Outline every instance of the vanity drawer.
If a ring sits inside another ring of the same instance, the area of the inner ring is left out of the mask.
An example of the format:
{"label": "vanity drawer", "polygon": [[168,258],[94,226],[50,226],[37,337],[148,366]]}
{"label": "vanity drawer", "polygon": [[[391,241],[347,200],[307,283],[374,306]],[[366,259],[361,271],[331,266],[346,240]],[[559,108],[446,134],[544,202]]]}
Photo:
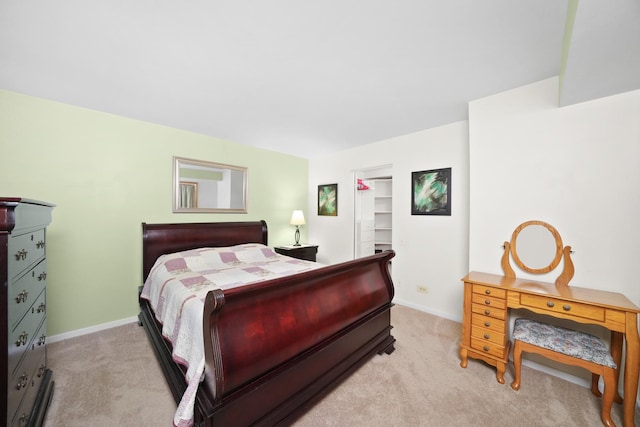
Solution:
{"label": "vanity drawer", "polygon": [[502,309],[506,309],[507,304],[505,299],[502,299],[480,294],[476,294],[474,293],[472,297],[472,303],[481,305],[487,307]]}
{"label": "vanity drawer", "polygon": [[496,344],[504,347],[505,341],[505,334],[493,331],[488,329],[475,326],[472,326],[471,331],[472,340],[473,338],[485,341],[489,343]]}
{"label": "vanity drawer", "polygon": [[555,299],[540,295],[520,294],[520,303],[524,308],[529,307],[540,309],[555,313],[563,313],[569,316],[581,317],[587,319],[604,322],[606,309],[605,308],[582,303],[572,302]]}
{"label": "vanity drawer", "polygon": [[506,295],[506,290],[494,287],[475,284],[474,283],[472,291],[475,294],[481,294],[487,296],[491,296],[496,298],[505,299]]}
{"label": "vanity drawer", "polygon": [[10,331],[14,330],[29,309],[44,311],[44,307],[32,306],[37,297],[38,297],[45,287],[46,279],[46,260],[42,260],[40,263],[21,277],[15,282],[10,285],[8,292],[9,298],[8,307]]}
{"label": "vanity drawer", "polygon": [[498,319],[483,315],[482,314],[472,313],[472,326],[478,326],[476,327],[486,328],[496,332],[504,334],[506,330],[506,322],[502,319]]}
{"label": "vanity drawer", "polygon": [[492,343],[482,339],[471,338],[471,348],[479,352],[487,354],[500,359],[504,357],[505,350],[505,346]]}
{"label": "vanity drawer", "polygon": [[8,266],[9,279],[12,279],[45,256],[45,230],[41,229],[35,231],[11,236],[8,243],[8,258],[7,262]]}
{"label": "vanity drawer", "polygon": [[504,320],[506,319],[507,308],[499,308],[488,306],[483,303],[472,303],[472,314],[479,314],[497,319]]}

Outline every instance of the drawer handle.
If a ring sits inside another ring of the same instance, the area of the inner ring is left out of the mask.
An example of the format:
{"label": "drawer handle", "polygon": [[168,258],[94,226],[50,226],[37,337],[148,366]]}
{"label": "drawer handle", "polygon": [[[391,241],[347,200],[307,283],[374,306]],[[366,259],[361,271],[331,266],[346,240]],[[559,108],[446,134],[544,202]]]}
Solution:
{"label": "drawer handle", "polygon": [[46,307],[45,303],[42,303],[38,306],[37,311],[39,313],[45,312]]}
{"label": "drawer handle", "polygon": [[487,352],[491,349],[487,346],[483,346],[483,350],[486,352]]}
{"label": "drawer handle", "polygon": [[41,240],[36,243],[36,246],[38,249],[46,247],[45,246],[45,242]]}
{"label": "drawer handle", "polygon": [[485,300],[485,304],[488,305],[492,304],[491,303],[491,301],[489,300]]}
{"label": "drawer handle", "polygon": [[554,302],[550,301],[548,303],[547,301],[547,305],[549,308],[553,308],[555,306]]}
{"label": "drawer handle", "polygon": [[22,249],[15,254],[16,260],[25,260],[27,257],[28,252],[24,249]]}
{"label": "drawer handle", "polygon": [[28,337],[28,333],[25,331],[24,330],[20,336],[19,336],[17,341],[16,342],[16,346],[26,345],[27,343]]}
{"label": "drawer handle", "polygon": [[485,332],[484,337],[485,339],[489,339],[490,337],[490,335],[486,333]]}
{"label": "drawer handle", "polygon": [[490,289],[486,289],[485,292],[485,294],[489,295],[491,294],[491,290]]}
{"label": "drawer handle", "polygon": [[27,414],[25,413],[24,412],[18,420],[19,426],[21,426],[26,425],[29,420],[29,418]]}
{"label": "drawer handle", "polygon": [[26,302],[28,297],[28,292],[25,290],[24,290],[18,294],[16,298],[16,303]]}
{"label": "drawer handle", "polygon": [[47,274],[46,272],[42,272],[38,277],[38,280],[41,281],[46,280]]}
{"label": "drawer handle", "polygon": [[46,335],[44,334],[39,337],[37,345],[44,345],[46,342]]}
{"label": "drawer handle", "polygon": [[563,305],[563,310],[568,311],[569,311],[571,310],[571,306],[567,304]]}
{"label": "drawer handle", "polygon": [[486,315],[490,315],[491,313],[491,311],[489,310],[485,310],[484,313]]}
{"label": "drawer handle", "polygon": [[38,370],[38,374],[37,375],[38,377],[42,377],[44,374],[46,370],[46,365],[41,365]]}
{"label": "drawer handle", "polygon": [[485,327],[490,327],[491,323],[487,321],[485,321],[484,324]]}
{"label": "drawer handle", "polygon": [[27,386],[29,377],[28,376],[26,373],[23,373],[19,378],[20,382],[16,385],[17,390],[21,390],[23,388]]}

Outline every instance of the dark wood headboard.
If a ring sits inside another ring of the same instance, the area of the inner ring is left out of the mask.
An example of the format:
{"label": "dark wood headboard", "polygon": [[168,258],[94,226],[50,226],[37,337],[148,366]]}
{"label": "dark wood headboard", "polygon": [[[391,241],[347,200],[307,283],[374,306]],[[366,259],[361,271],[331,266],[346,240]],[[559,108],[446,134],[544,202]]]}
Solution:
{"label": "dark wood headboard", "polygon": [[231,246],[246,243],[261,243],[267,245],[268,235],[266,221],[239,222],[195,223],[161,224],[152,224],[142,223],[143,237],[143,284],[158,257],[164,254],[203,247],[218,247]]}

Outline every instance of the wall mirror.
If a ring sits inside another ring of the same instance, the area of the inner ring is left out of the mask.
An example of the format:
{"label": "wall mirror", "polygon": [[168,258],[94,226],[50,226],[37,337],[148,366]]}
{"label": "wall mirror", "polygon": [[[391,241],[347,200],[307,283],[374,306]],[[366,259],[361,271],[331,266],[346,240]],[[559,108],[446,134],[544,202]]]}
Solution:
{"label": "wall mirror", "polygon": [[173,213],[183,213],[187,212],[194,213],[247,213],[247,191],[248,175],[247,168],[238,166],[174,157],[173,162]]}
{"label": "wall mirror", "polygon": [[556,285],[567,286],[574,273],[574,269],[570,254],[571,254],[571,246],[564,247],[559,232],[551,225],[543,221],[531,220],[521,224],[515,229],[509,242],[504,242],[505,251],[503,255],[502,266],[507,277],[515,277],[515,273],[511,267],[509,260],[511,256],[518,267],[524,271],[534,274],[540,274],[547,273],[555,269],[560,263],[564,256],[564,270],[556,280]]}

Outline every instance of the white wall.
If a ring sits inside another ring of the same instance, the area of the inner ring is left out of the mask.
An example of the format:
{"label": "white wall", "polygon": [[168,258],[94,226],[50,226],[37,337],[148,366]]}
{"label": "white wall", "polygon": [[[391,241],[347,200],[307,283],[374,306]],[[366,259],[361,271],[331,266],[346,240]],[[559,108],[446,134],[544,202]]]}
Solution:
{"label": "white wall", "polygon": [[572,245],[575,273],[570,285],[621,292],[636,304],[640,306],[640,287],[637,283],[635,264],[638,260],[638,245],[640,232],[640,90],[558,109],[558,78],[547,80],[472,102],[469,106],[470,130],[470,269],[501,274],[500,259],[503,241],[509,240],[515,227],[526,220],[535,219],[546,221],[558,230],[565,245]]}
{"label": "white wall", "polygon": [[[500,263],[503,242],[510,240],[513,230],[522,222],[533,219],[546,221],[558,230],[565,245],[572,245],[575,276],[569,285],[619,292],[625,295],[636,305],[640,305],[640,290],[636,278],[640,230],[640,90],[569,106],[558,109],[558,78],[553,78],[469,103],[470,173],[470,207],[469,266],[471,270],[502,274]],[[535,359],[553,368],[537,367],[579,383],[588,384],[587,375],[541,359]],[[565,376],[566,371],[573,375],[584,375],[582,380]],[[591,331],[605,337],[605,331],[594,327]],[[555,275],[537,279],[553,282]],[[515,274],[525,277],[533,277],[517,270]]]}
{"label": "white wall", "polygon": [[[329,264],[352,259],[354,242],[354,171],[391,164],[393,179],[393,247],[397,254],[393,261],[392,272],[396,293],[394,301],[448,318],[461,320],[462,306],[462,284],[460,280],[467,272],[468,260],[468,194],[468,122],[459,122],[453,124],[390,139],[329,155],[309,161],[309,209],[308,229],[309,243],[319,244],[318,261]],[[411,216],[411,171],[452,167],[452,216]],[[317,216],[317,185],[338,183],[338,217]],[[428,294],[416,292],[419,285],[428,287]]]}

